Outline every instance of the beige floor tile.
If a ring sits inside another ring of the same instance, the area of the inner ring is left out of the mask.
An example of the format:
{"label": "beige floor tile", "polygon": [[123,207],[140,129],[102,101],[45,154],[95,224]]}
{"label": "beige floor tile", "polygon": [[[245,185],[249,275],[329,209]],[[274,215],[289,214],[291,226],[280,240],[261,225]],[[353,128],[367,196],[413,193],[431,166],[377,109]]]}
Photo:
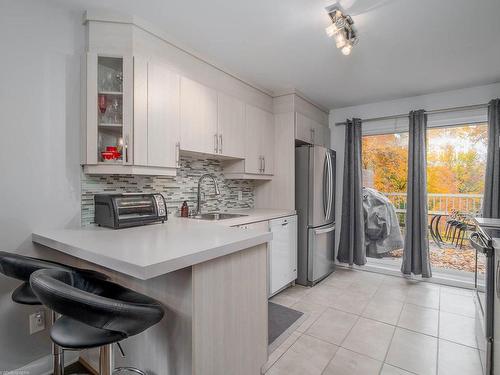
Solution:
{"label": "beige floor tile", "polygon": [[382,283],[375,294],[373,298],[392,299],[404,302],[406,299],[409,290],[409,286],[393,285],[387,285]]}
{"label": "beige floor tile", "polygon": [[282,344],[271,353],[269,355],[268,360],[266,364],[263,368],[263,372],[265,372],[284,354],[296,341],[301,335],[301,333],[299,332],[293,332]]}
{"label": "beige floor tile", "polygon": [[269,375],[320,375],[334,355],[338,347],[307,335],[302,335],[295,342],[278,360],[266,373]]}
{"label": "beige floor tile", "polygon": [[303,297],[300,301],[305,302],[319,304],[327,307],[332,305],[333,301],[334,301],[339,297],[345,293],[341,290],[327,285],[321,284],[313,287],[309,293]]}
{"label": "beige floor tile", "polygon": [[342,275],[346,272],[343,272],[341,276],[338,275],[338,271],[335,271],[334,273],[322,281],[321,281],[319,285],[327,285],[343,290],[347,288],[354,282],[354,278]]}
{"label": "beige floor tile", "polygon": [[397,324],[400,327],[437,337],[438,335],[439,311],[437,310],[419,306],[410,304],[405,304]]}
{"label": "beige floor tile", "polygon": [[367,295],[362,293],[349,291],[341,294],[332,299],[329,306],[343,311],[360,315],[370,300],[370,297]]}
{"label": "beige floor tile", "polygon": [[279,293],[279,295],[288,297],[296,300],[296,302],[300,299],[304,297],[306,295],[311,291],[311,288],[305,287],[300,285],[296,285],[294,286],[288,287],[288,288]]}
{"label": "beige floor tile", "polygon": [[390,325],[361,317],[341,345],[345,348],[381,361],[383,360],[389,347],[394,330],[394,327]]}
{"label": "beige floor tile", "polygon": [[456,375],[460,374],[475,375],[482,375],[482,369],[478,350],[476,349],[464,346],[443,340],[439,340],[439,350],[438,371],[439,375]]}
{"label": "beige floor tile", "polygon": [[381,362],[368,357],[340,347],[337,352],[323,373],[323,375],[351,375],[355,374],[370,375],[378,375],[383,362]]}
{"label": "beige floor tile", "polygon": [[412,375],[412,373],[406,371],[396,367],[386,364],[384,364],[380,373],[380,375]]}
{"label": "beige floor tile", "polygon": [[451,341],[460,344],[470,346],[476,348],[477,346],[475,335],[475,319],[465,316],[441,311],[440,313],[439,334],[439,338]]}
{"label": "beige floor tile", "polygon": [[281,293],[272,297],[269,301],[274,303],[279,304],[283,306],[290,307],[298,301],[299,300],[295,298],[291,298],[285,295],[281,295]]}
{"label": "beige floor tile", "polygon": [[431,375],[436,373],[437,355],[437,338],[399,328],[397,327],[387,355],[386,362],[392,365],[420,375]]}
{"label": "beige floor tile", "polygon": [[379,321],[390,324],[395,325],[398,320],[403,306],[403,302],[395,300],[390,298],[373,297],[362,313],[362,316]]}
{"label": "beige floor tile", "polygon": [[407,296],[405,302],[420,306],[437,309],[439,309],[440,298],[440,294],[439,289],[432,289],[420,286],[413,286],[409,288]]}
{"label": "beige floor tile", "polygon": [[468,296],[472,297],[473,295],[473,290],[469,289],[452,287],[448,286],[441,286],[441,294],[449,293],[450,294],[456,294],[464,296]]}
{"label": "beige floor tile", "polygon": [[471,317],[475,317],[475,307],[472,296],[466,296],[448,293],[441,293],[441,303],[440,307],[441,311],[449,312],[453,313],[467,316]]}
{"label": "beige floor tile", "polygon": [[347,289],[348,292],[353,292],[365,295],[372,298],[377,291],[379,287],[379,283],[375,282],[372,282],[368,280],[367,281],[363,280],[357,280],[350,284]]}
{"label": "beige floor tile", "polygon": [[300,311],[307,315],[306,320],[305,318],[304,322],[295,330],[301,332],[305,332],[319,317],[327,308],[326,306],[302,300],[301,300],[292,306],[293,309]]}
{"label": "beige floor tile", "polygon": [[409,287],[418,284],[418,281],[412,280],[404,277],[394,276],[386,276],[383,280],[382,285],[396,286],[403,287]]}
{"label": "beige floor tile", "polygon": [[328,308],[323,313],[311,326],[306,332],[307,334],[337,345],[341,344],[358,319],[358,316],[353,314],[334,309]]}

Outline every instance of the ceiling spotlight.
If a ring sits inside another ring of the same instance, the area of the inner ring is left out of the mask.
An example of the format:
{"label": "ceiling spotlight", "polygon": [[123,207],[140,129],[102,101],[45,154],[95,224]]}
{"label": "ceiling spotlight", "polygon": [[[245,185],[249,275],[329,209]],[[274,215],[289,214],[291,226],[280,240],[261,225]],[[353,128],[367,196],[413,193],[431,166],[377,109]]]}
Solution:
{"label": "ceiling spotlight", "polygon": [[337,4],[326,8],[332,22],[326,29],[326,32],[329,37],[334,38],[337,48],[339,48],[344,55],[349,55],[351,52],[353,47],[358,41],[358,37],[354,27],[354,22],[350,16],[344,14]]}
{"label": "ceiling spotlight", "polygon": [[352,44],[348,43],[350,44],[347,44],[343,47],[342,47],[341,51],[343,55],[350,55],[350,54],[352,50]]}

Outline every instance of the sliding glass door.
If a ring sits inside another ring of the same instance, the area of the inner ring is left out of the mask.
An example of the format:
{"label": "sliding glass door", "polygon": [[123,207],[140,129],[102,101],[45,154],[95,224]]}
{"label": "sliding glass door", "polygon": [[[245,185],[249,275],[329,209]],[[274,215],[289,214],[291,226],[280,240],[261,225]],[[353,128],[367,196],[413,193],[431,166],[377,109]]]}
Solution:
{"label": "sliding glass door", "polygon": [[476,258],[475,250],[469,245],[468,236],[473,227],[472,217],[477,216],[481,210],[484,191],[484,180],[487,152],[487,123],[478,123],[439,128],[428,129],[427,159],[428,197],[431,266],[437,272],[443,272],[452,277],[472,280]]}
{"label": "sliding glass door", "polygon": [[[427,134],[427,178],[430,252],[433,275],[440,274],[444,277],[469,282],[472,278],[476,259],[474,250],[469,246],[468,235],[473,227],[471,218],[479,213],[481,209],[484,190],[484,177],[487,152],[487,123],[475,123],[433,128],[429,128]],[[362,151],[363,184],[365,188],[373,189],[385,197],[392,205],[397,217],[400,230],[403,237],[405,232],[408,149],[408,132],[393,133],[363,136]],[[389,250],[379,246],[367,250],[370,264],[400,267],[403,248]],[[378,208],[371,208],[365,194],[365,214],[367,214],[366,208],[373,210]],[[382,214],[388,215],[387,210],[381,210]]]}
{"label": "sliding glass door", "polygon": [[[402,245],[401,240],[404,236],[406,208],[407,170],[408,160],[408,132],[395,133],[363,136],[362,143],[362,155],[364,206],[367,223],[372,229],[367,231],[367,256],[371,258],[390,260],[399,268],[402,254]],[[376,194],[379,193],[393,205],[385,204]],[[389,241],[383,241],[390,237]],[[391,246],[385,246],[386,242]],[[394,212],[390,212],[391,208]]]}

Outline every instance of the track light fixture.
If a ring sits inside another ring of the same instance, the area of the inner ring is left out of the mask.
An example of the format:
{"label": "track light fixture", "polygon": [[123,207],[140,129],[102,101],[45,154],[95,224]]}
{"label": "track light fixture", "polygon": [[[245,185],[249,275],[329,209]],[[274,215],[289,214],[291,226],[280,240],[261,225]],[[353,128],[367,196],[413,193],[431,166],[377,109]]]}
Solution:
{"label": "track light fixture", "polygon": [[358,41],[358,37],[354,27],[354,22],[349,15],[345,15],[337,5],[334,5],[326,8],[332,22],[333,23],[326,28],[327,35],[335,40],[336,46],[345,55],[349,55],[351,52],[353,47]]}

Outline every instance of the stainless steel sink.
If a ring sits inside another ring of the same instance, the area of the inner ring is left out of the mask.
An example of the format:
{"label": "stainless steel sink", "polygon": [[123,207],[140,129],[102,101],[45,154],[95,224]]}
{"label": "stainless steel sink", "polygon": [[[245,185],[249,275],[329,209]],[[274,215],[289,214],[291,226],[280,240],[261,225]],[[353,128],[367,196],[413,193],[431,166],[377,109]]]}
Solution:
{"label": "stainless steel sink", "polygon": [[193,219],[206,220],[214,221],[217,220],[222,220],[236,218],[245,216],[249,215],[230,213],[205,213],[198,215],[190,217]]}

